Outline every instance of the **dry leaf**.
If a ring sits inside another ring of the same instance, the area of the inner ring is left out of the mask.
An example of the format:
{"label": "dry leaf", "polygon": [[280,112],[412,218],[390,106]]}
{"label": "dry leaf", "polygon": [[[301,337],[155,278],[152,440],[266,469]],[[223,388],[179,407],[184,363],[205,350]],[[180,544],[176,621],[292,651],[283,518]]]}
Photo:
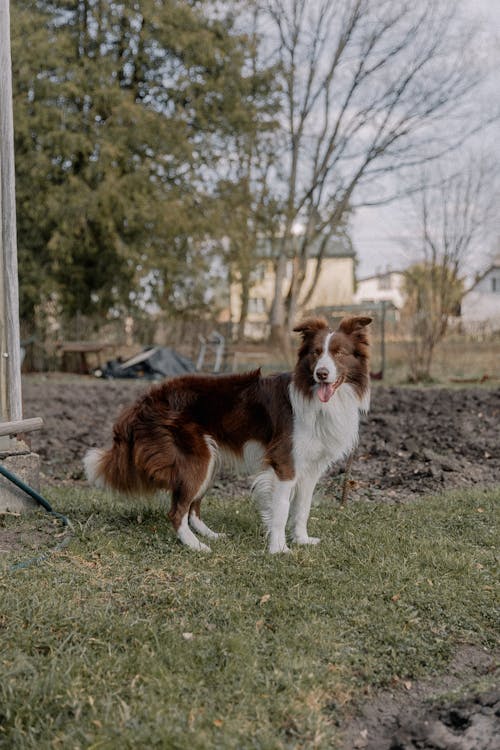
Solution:
{"label": "dry leaf", "polygon": [[269,601],[271,597],[272,596],[268,593],[265,593],[260,599],[260,605],[262,605]]}
{"label": "dry leaf", "polygon": [[364,750],[368,743],[368,729],[364,729],[359,732],[359,736],[354,740],[354,744],[353,746],[355,750]]}

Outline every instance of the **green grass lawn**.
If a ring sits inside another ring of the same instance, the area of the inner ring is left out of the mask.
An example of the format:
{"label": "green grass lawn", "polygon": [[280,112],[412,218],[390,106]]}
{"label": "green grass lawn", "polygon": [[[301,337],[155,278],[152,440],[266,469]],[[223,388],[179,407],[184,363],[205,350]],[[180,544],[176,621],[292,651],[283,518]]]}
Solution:
{"label": "green grass lawn", "polygon": [[[444,672],[453,652],[464,641],[492,648],[498,636],[495,614],[495,545],[498,539],[498,491],[457,492],[404,505],[352,503],[344,510],[326,498],[313,508],[310,533],[323,537],[319,547],[295,549],[290,555],[270,556],[264,551],[257,513],[251,502],[227,503],[213,496],[205,503],[207,524],[229,536],[212,544],[211,555],[190,552],[176,543],[161,505],[130,504],[98,492],[64,487],[47,493],[54,506],[69,516],[75,528],[70,545],[41,564],[11,572],[12,563],[31,556],[32,551],[3,554],[0,583],[0,748],[218,748],[332,748],[339,740],[338,724],[361,696],[396,679],[412,679]],[[33,517],[6,518],[3,525],[10,529],[34,523]],[[41,510],[40,523],[52,523]]]}

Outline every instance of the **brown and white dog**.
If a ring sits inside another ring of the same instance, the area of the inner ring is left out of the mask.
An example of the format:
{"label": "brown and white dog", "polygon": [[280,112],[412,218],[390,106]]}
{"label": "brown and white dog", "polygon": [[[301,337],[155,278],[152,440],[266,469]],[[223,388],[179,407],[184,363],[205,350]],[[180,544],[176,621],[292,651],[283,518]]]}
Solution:
{"label": "brown and white dog", "polygon": [[210,550],[195,534],[214,539],[219,537],[200,518],[200,502],[210,484],[219,460],[226,459],[245,464],[249,470],[259,472],[253,486],[268,535],[270,553],[287,552],[286,527],[289,520],[293,542],[300,544],[316,544],[320,539],[308,536],[307,525],[314,488],[319,478],[330,465],[352,451],[358,439],[359,414],[369,408],[370,388],[368,360],[369,344],[366,327],[372,320],[367,317],[347,317],[333,332],[324,318],[308,318],[294,329],[303,336],[294,372],[262,377],[259,370],[241,375],[191,375],[178,377],[152,388],[120,416],[114,428],[113,445],[109,450],[91,449],[84,459],[87,477],[90,482],[128,494],[143,494],[169,489],[172,499],[169,515],[180,542],[195,550]]}

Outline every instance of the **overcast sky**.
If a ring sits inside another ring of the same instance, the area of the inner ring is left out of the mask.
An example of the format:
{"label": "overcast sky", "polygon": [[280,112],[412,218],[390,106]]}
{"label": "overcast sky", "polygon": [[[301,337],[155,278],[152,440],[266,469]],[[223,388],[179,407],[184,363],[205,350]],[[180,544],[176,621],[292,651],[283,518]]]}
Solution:
{"label": "overcast sky", "polygon": [[[396,270],[404,268],[413,260],[409,251],[405,249],[405,234],[408,230],[409,219],[406,208],[400,203],[381,208],[359,209],[353,223],[353,238],[359,261],[357,276],[361,278],[389,268]],[[490,71],[487,86],[492,95],[500,102],[500,0],[464,0],[464,4],[471,16],[471,21],[479,19],[485,30],[481,34],[481,54]],[[484,268],[492,251],[500,252],[500,208],[497,219],[491,230],[484,253],[474,259],[475,271]],[[489,127],[485,136],[491,144],[491,148],[496,150],[497,158],[500,164],[500,123],[498,122]],[[478,95],[478,103],[482,99]]]}

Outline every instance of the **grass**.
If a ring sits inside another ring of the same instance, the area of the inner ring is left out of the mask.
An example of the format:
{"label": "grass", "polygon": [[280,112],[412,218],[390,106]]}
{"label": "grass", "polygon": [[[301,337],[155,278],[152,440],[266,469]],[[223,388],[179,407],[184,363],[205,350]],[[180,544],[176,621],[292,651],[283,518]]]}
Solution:
{"label": "grass", "polygon": [[[475,340],[462,336],[449,336],[437,345],[432,361],[431,372],[432,379],[437,383],[451,387],[457,387],[456,381],[475,381],[480,382],[483,377],[487,375],[486,386],[497,387],[500,380],[500,341],[498,337],[482,341]],[[386,366],[383,381],[385,385],[403,384],[407,382],[409,374],[408,353],[408,344],[403,341],[396,341],[388,340],[386,344]],[[371,368],[373,372],[381,368],[380,341],[373,339],[372,344],[372,359]]]}
{"label": "grass", "polygon": [[[443,672],[454,651],[463,641],[493,649],[498,634],[495,613],[495,550],[499,491],[456,492],[406,505],[353,503],[343,510],[326,499],[312,509],[311,532],[323,537],[319,547],[297,549],[285,557],[266,554],[252,503],[229,504],[211,496],[205,512],[209,525],[227,530],[229,536],[212,544],[212,555],[193,554],[175,543],[162,507],[134,505],[92,490],[60,488],[48,492],[55,507],[70,516],[76,530],[70,545],[41,564],[12,572],[8,566],[32,552],[3,554],[0,601],[0,747],[11,748],[200,748],[332,748],[339,742],[339,724],[354,702],[377,687]],[[4,521],[9,528],[33,524],[33,516]]]}

